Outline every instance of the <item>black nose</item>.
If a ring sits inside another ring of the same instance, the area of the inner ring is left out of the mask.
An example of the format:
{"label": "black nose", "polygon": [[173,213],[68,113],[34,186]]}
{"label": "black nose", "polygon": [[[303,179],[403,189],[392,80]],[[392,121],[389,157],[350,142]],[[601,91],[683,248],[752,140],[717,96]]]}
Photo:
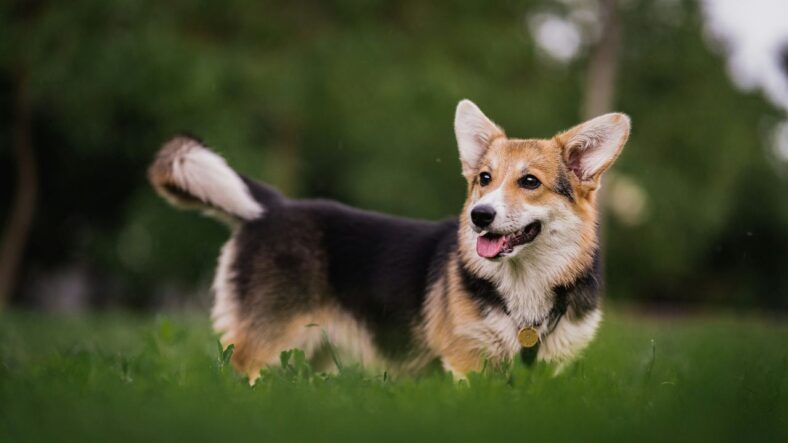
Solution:
{"label": "black nose", "polygon": [[471,219],[474,224],[480,228],[484,228],[491,224],[495,217],[496,213],[492,207],[488,205],[481,205],[473,208],[471,212]]}

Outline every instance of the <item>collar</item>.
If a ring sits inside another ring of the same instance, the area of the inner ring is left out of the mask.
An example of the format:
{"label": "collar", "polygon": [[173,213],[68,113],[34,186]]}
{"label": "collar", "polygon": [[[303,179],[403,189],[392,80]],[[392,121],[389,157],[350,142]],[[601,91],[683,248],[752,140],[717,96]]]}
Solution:
{"label": "collar", "polygon": [[[556,291],[554,304],[547,317],[538,323],[520,328],[516,336],[522,347],[520,353],[521,359],[526,366],[532,366],[535,362],[542,341],[550,334],[554,331],[558,323],[566,312],[567,308],[566,291]],[[538,331],[545,322],[547,327],[542,334]]]}

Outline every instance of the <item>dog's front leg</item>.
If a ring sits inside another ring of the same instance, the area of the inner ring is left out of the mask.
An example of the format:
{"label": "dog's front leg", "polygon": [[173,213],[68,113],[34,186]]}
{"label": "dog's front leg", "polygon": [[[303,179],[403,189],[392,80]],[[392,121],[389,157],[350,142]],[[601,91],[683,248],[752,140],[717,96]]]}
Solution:
{"label": "dog's front leg", "polygon": [[443,354],[441,359],[444,369],[451,374],[455,381],[467,380],[467,374],[471,372],[481,372],[483,368],[483,359],[481,353],[475,351],[471,349],[462,349],[459,347]]}

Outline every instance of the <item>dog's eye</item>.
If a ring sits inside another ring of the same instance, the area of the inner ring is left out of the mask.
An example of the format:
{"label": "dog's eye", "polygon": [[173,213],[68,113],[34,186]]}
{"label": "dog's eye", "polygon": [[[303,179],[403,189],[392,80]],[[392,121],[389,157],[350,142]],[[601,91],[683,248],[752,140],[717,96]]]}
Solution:
{"label": "dog's eye", "polygon": [[485,186],[489,184],[492,178],[490,174],[486,172],[482,172],[479,176],[479,182],[481,186]]}
{"label": "dog's eye", "polygon": [[518,181],[519,186],[523,188],[532,190],[538,188],[542,183],[534,176],[530,174],[520,178]]}

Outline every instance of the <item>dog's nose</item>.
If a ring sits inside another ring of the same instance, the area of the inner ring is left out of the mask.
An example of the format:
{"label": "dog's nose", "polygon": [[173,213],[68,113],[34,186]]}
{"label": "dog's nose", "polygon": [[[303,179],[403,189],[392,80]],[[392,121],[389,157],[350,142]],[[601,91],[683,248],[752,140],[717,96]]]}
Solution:
{"label": "dog's nose", "polygon": [[473,208],[471,212],[471,219],[473,223],[480,228],[484,228],[491,224],[494,219],[496,215],[496,211],[491,206],[487,205],[481,205]]}

